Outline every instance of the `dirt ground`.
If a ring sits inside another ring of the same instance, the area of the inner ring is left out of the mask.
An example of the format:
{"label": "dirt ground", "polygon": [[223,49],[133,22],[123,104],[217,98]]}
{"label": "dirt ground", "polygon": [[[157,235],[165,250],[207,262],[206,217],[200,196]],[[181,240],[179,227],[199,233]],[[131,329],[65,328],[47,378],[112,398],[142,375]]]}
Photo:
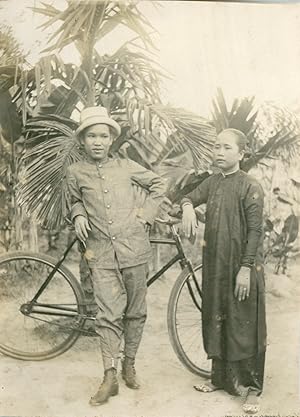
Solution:
{"label": "dirt ground", "polygon": [[[195,417],[242,416],[241,405],[243,399],[230,396],[221,391],[208,394],[197,393],[193,388],[193,384],[201,382],[201,378],[192,374],[183,367],[175,355],[169,342],[166,321],[167,300],[177,271],[173,270],[160,282],[155,283],[148,291],[148,319],[136,366],[143,387],[138,391],[129,390],[120,379],[120,394],[101,407],[90,407],[87,401],[97,388],[102,376],[102,367],[97,338],[81,337],[73,348],[61,356],[44,362],[22,362],[1,355],[0,362],[1,389],[0,394],[0,416],[81,417],[138,417]],[[291,267],[290,276],[275,276],[267,267],[267,302],[268,344],[264,394],[261,403],[260,416],[300,416],[299,384],[300,324],[299,316],[300,296],[299,274],[295,262]]]}

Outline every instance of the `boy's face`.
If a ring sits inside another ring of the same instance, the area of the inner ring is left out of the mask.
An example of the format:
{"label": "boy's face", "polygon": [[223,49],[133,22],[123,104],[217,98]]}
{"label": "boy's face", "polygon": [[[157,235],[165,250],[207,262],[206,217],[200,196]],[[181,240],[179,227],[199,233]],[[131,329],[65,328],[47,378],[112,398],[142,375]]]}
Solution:
{"label": "boy's face", "polygon": [[227,172],[233,171],[239,167],[239,163],[243,157],[244,152],[239,150],[239,147],[237,143],[237,139],[233,133],[229,132],[221,132],[217,137],[214,147],[213,151],[213,155],[214,161],[217,167],[219,167],[222,171]]}
{"label": "boy's face", "polygon": [[113,140],[110,133],[109,126],[104,124],[95,124],[85,129],[85,130],[81,139],[81,144],[82,144],[87,155],[93,159],[93,160],[98,161],[104,160],[107,156],[111,145]]}

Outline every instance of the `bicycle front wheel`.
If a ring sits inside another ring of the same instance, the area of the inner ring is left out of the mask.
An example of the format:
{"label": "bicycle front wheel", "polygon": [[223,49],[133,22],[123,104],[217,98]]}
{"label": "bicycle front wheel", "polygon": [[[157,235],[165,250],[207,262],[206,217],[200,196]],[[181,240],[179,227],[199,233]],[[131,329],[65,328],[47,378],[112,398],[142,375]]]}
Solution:
{"label": "bicycle front wheel", "polygon": [[81,289],[76,279],[69,270],[62,266],[56,271],[51,280],[31,308],[30,302],[46,279],[54,269],[56,261],[49,256],[20,252],[16,252],[0,258],[0,301],[1,305],[0,326],[0,352],[11,357],[24,360],[40,360],[49,359],[61,354],[71,347],[75,342],[84,323],[85,308]]}
{"label": "bicycle front wheel", "polygon": [[203,346],[202,333],[201,304],[202,265],[198,265],[194,270],[194,276],[186,270],[182,272],[175,282],[170,295],[167,317],[168,321],[168,328],[171,344],[178,358],[185,367],[194,374],[207,378],[211,376],[211,363],[206,357]]}

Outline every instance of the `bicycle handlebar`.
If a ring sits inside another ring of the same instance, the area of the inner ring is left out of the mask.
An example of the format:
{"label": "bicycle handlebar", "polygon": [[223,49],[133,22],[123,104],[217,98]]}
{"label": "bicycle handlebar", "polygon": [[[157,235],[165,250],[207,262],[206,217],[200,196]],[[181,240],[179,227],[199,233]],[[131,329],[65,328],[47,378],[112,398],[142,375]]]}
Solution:
{"label": "bicycle handlebar", "polygon": [[182,221],[180,220],[182,219],[169,216],[167,219],[156,218],[155,221],[156,222],[161,224],[165,224],[171,226],[177,224],[178,224]]}

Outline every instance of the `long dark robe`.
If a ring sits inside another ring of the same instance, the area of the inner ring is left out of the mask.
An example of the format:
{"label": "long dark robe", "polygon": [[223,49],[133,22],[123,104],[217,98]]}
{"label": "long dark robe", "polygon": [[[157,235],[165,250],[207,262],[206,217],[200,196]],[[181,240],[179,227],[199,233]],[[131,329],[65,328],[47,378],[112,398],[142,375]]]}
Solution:
{"label": "long dark robe", "polygon": [[[203,249],[203,287],[202,322],[204,347],[208,357],[213,360],[214,374],[218,376],[219,385],[226,389],[227,383],[219,381],[221,373],[226,380],[224,369],[235,368],[244,367],[243,360],[250,361],[255,369],[255,363],[259,364],[259,373],[263,376],[264,353],[266,348],[265,291],[263,265],[263,191],[257,181],[241,170],[226,176],[219,174],[213,175],[202,182],[198,188],[187,196],[183,201],[191,201],[195,207],[203,203],[207,203],[206,220]],[[244,301],[239,301],[235,298],[234,293],[236,277],[242,265],[251,268],[250,296]],[[239,379],[237,370],[231,379]],[[253,369],[250,373],[255,374],[258,370]],[[230,366],[230,362],[235,362],[235,366]],[[229,392],[233,393],[231,388],[227,388]],[[239,383],[234,381],[235,387]]]}

